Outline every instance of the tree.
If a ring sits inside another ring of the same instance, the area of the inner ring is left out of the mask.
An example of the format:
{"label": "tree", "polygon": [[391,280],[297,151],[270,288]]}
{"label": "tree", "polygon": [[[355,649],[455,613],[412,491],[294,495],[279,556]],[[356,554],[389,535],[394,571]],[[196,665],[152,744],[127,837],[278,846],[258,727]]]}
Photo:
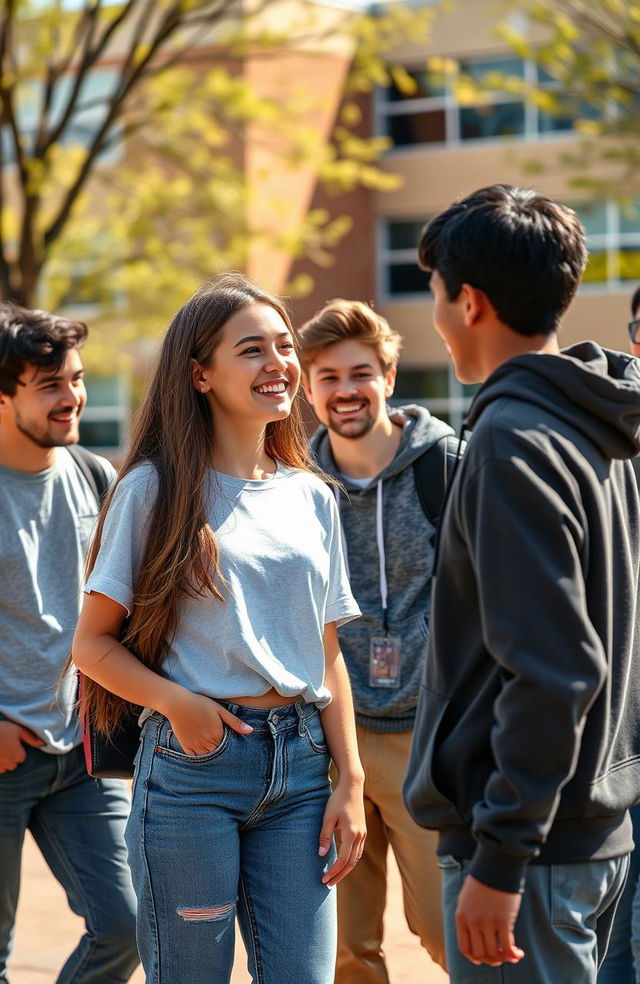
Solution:
{"label": "tree", "polygon": [[[387,79],[384,54],[406,36],[424,31],[432,12],[397,6],[375,17],[301,4],[297,15],[281,0],[84,0],[83,4],[37,0],[1,0],[0,19],[0,296],[29,306],[40,300],[55,308],[78,296],[121,308],[138,327],[173,308],[202,278],[220,267],[244,267],[251,244],[264,242],[326,261],[327,251],[346,228],[346,219],[312,211],[295,224],[288,220],[286,194],[269,213],[259,195],[261,173],[267,185],[276,166],[291,176],[311,166],[318,179],[337,193],[362,185],[373,188],[393,187],[394,179],[374,166],[387,141],[360,134],[359,97]],[[350,45],[354,56],[344,82],[340,115],[329,141],[315,123],[327,110],[325,96],[291,76],[285,92],[269,88],[270,69],[248,71],[246,66],[300,64],[300,57],[316,58],[324,43],[337,44]],[[251,174],[247,170],[247,146],[256,145]],[[251,80],[257,73],[266,86]]]}
{"label": "tree", "polygon": [[[640,7],[638,0],[518,0],[507,5],[527,13],[529,20],[526,29],[516,30],[511,21],[500,24],[499,32],[515,52],[524,57],[535,58],[549,76],[546,84],[530,86],[517,79],[497,79],[492,83],[514,94],[521,92],[551,114],[574,117],[574,131],[580,138],[579,143],[557,157],[569,172],[569,184],[576,189],[599,196],[632,197],[640,193]],[[543,171],[546,165],[538,156],[527,163],[531,171]]]}

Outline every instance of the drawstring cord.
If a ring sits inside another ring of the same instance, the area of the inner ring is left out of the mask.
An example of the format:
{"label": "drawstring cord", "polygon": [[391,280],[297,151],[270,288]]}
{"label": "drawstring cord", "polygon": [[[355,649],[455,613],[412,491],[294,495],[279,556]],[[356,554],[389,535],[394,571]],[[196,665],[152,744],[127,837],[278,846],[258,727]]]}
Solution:
{"label": "drawstring cord", "polygon": [[[379,563],[379,587],[383,616],[383,626],[385,635],[388,634],[388,583],[386,573],[386,556],[384,540],[383,488],[383,481],[378,479],[376,489],[376,535]],[[342,545],[347,575],[350,579],[347,542],[342,523],[340,523]],[[339,513],[341,509],[341,498],[339,486],[334,486],[333,489]]]}

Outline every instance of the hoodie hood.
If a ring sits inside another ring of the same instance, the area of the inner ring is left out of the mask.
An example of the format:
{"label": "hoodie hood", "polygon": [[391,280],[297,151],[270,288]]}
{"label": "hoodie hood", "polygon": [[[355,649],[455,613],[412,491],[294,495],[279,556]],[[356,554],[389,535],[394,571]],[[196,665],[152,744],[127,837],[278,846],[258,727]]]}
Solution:
{"label": "hoodie hood", "polygon": [[607,458],[629,459],[640,453],[640,363],[631,355],[604,349],[591,341],[585,341],[565,349],[558,355],[542,353],[527,353],[506,361],[491,374],[476,395],[464,424],[472,430],[487,405],[504,396],[522,400],[550,411],[584,433]]}
{"label": "hoodie hood", "polygon": [[[404,406],[387,408],[390,419],[403,427],[402,437],[394,458],[380,474],[371,479],[372,485],[380,479],[385,480],[405,470],[433,444],[446,435],[454,433],[449,425],[435,417],[424,407],[411,404]],[[335,476],[340,474],[332,455],[328,430],[322,425],[311,438],[311,446],[321,468],[327,473]],[[349,488],[348,479],[343,483]]]}

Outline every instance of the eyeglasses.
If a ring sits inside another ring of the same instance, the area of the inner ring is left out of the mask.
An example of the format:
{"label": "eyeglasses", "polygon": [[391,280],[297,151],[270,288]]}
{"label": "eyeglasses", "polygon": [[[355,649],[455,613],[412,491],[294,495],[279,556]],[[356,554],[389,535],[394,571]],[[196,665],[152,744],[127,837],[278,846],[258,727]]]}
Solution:
{"label": "eyeglasses", "polygon": [[634,319],[628,323],[628,329],[631,342],[635,344],[640,344],[640,319]]}

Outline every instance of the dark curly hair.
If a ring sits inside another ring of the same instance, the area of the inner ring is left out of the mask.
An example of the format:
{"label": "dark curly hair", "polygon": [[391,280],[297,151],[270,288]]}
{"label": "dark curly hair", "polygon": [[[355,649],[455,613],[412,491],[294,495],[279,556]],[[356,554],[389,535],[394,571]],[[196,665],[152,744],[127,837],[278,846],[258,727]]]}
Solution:
{"label": "dark curly hair", "polygon": [[54,373],[59,370],[68,350],[80,347],[86,339],[88,331],[87,326],[82,322],[54,315],[42,310],[31,310],[10,302],[2,302],[0,306],[0,390],[10,396],[15,395],[19,378],[28,364]]}

